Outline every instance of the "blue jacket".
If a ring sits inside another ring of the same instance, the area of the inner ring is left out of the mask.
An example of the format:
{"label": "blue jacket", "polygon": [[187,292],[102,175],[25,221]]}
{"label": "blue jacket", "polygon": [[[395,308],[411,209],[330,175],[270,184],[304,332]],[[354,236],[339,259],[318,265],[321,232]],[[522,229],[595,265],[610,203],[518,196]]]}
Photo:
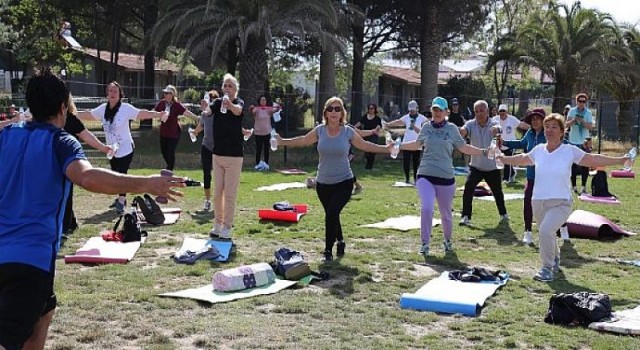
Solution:
{"label": "blue jacket", "polygon": [[[533,148],[539,144],[546,143],[546,138],[543,130],[537,133],[531,128],[525,133],[525,134],[521,140],[503,141],[503,145],[511,149],[522,149],[526,152],[530,152]],[[526,175],[527,179],[534,180],[535,178],[535,166],[526,166]]]}

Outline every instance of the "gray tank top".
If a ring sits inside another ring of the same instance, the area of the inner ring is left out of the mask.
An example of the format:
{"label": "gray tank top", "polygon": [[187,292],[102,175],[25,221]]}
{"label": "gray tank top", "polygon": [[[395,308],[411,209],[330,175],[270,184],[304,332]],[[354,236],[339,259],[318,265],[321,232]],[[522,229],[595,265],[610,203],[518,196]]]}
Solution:
{"label": "gray tank top", "polygon": [[338,135],[332,138],[328,135],[326,125],[318,125],[315,130],[318,140],[317,149],[319,156],[318,170],[316,179],[318,183],[325,184],[335,184],[353,178],[353,173],[351,169],[348,157],[352,139],[355,131],[350,127],[346,126],[342,126]]}

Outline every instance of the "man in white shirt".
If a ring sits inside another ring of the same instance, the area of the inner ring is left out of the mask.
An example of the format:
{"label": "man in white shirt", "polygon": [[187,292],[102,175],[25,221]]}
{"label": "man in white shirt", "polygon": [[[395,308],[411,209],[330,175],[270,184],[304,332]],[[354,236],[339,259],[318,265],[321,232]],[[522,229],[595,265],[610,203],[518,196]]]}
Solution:
{"label": "man in white shirt", "polygon": [[[493,117],[492,120],[500,124],[501,132],[501,136],[502,140],[516,140],[516,129],[528,130],[530,126],[526,123],[521,121],[513,115],[508,114],[508,107],[504,104],[500,104],[498,108],[498,115]],[[515,172],[509,164],[504,166],[502,179],[504,183],[511,183],[515,182]],[[513,149],[506,149],[502,151],[506,155],[513,155]]]}

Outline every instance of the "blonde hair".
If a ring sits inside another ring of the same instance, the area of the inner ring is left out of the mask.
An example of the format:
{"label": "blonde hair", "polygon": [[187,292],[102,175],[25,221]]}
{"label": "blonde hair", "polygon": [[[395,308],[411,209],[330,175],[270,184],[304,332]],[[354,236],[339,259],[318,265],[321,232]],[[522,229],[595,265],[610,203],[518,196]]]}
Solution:
{"label": "blonde hair", "polygon": [[325,102],[323,110],[323,124],[327,125],[328,121],[327,117],[326,116],[327,111],[326,110],[331,104],[335,102],[339,103],[339,104],[341,108],[341,115],[340,124],[342,125],[346,125],[347,123],[347,114],[344,105],[343,100],[340,98],[335,96],[330,98]]}
{"label": "blonde hair", "polygon": [[238,81],[232,74],[228,73],[226,73],[223,77],[223,83],[228,80],[232,82],[237,90],[239,90],[239,85]]}
{"label": "blonde hair", "polygon": [[68,113],[70,114],[77,115],[77,108],[73,100],[71,93],[70,92],[67,102]]}
{"label": "blonde hair", "polygon": [[556,121],[558,124],[561,130],[565,130],[565,125],[564,118],[565,117],[560,114],[556,113],[552,113],[550,114],[544,118],[543,123],[543,124],[547,122],[548,121]]}

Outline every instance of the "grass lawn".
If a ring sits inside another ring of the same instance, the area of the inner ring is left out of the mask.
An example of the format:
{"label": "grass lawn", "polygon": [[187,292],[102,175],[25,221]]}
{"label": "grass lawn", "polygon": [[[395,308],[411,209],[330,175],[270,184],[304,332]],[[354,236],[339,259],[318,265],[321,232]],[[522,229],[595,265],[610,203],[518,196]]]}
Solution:
{"label": "grass lawn", "polygon": [[[237,249],[228,264],[201,261],[191,266],[175,264],[170,257],[185,237],[207,238],[212,224],[212,214],[200,212],[203,197],[201,188],[187,188],[178,204],[184,212],[176,225],[149,228],[149,238],[128,265],[89,266],[63,263],[62,257],[75,251],[89,238],[114,225],[115,213],[107,208],[114,198],[76,189],[74,206],[81,226],[64,244],[57,262],[56,290],[59,305],[50,330],[47,349],[461,349],[636,349],[640,346],[637,338],[544,324],[543,319],[552,293],[585,291],[609,293],[615,310],[636,307],[640,299],[640,268],[617,264],[616,259],[640,259],[640,238],[629,237],[614,241],[573,240],[562,246],[562,273],[550,284],[533,281],[532,276],[540,266],[537,248],[522,245],[522,201],[507,201],[511,222],[501,225],[494,202],[474,200],[473,228],[454,225],[455,254],[443,255],[441,226],[434,229],[432,240],[433,255],[426,263],[418,253],[420,242],[418,229],[406,232],[365,228],[359,226],[402,215],[419,215],[419,203],[415,188],[392,188],[391,183],[403,179],[401,161],[378,155],[373,171],[366,171],[360,152],[352,167],[365,190],[349,202],[341,216],[347,244],[346,257],[328,264],[320,264],[324,241],[324,214],[314,190],[295,189],[278,192],[255,192],[256,187],[282,182],[304,181],[305,176],[285,176],[273,171],[262,173],[253,170],[253,154],[247,154],[241,180],[234,234]],[[330,272],[330,280],[270,295],[211,305],[185,299],[159,298],[157,294],[210,284],[214,271],[273,259],[273,252],[282,245],[301,251],[314,268]],[[467,267],[476,266],[507,270],[514,278],[488,300],[479,318],[399,309],[400,294],[414,291],[443,271]],[[636,179],[609,179],[609,188],[624,204],[615,206],[589,204],[576,200],[573,207],[599,213],[629,230],[640,233],[639,196]],[[297,225],[258,221],[257,210],[282,200],[309,204],[310,211]],[[138,138],[133,174],[155,174],[162,165],[156,136]],[[176,174],[200,179],[198,145],[183,136]],[[313,150],[288,149],[288,164],[313,172],[318,162]],[[517,184],[506,187],[506,192],[523,193],[524,173],[519,171]],[[272,168],[283,167],[283,149],[272,155]],[[457,192],[454,205],[457,214],[461,208],[461,191]],[[456,186],[463,186],[464,177],[456,177]],[[106,164],[102,156],[93,163]]]}

